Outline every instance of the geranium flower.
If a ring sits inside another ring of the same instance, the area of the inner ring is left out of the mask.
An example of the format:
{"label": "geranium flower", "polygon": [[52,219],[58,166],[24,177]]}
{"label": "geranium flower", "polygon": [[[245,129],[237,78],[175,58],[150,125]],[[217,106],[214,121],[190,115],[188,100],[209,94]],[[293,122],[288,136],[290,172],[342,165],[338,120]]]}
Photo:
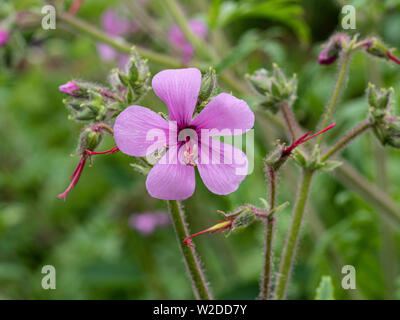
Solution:
{"label": "geranium flower", "polygon": [[[182,53],[182,60],[183,64],[189,64],[193,56],[194,52],[194,48],[190,42],[188,41],[186,37],[182,31],[177,25],[173,25],[169,30],[168,37],[172,44],[178,48]],[[189,26],[194,35],[202,39],[203,39],[207,36],[208,30],[207,26],[203,21],[195,19],[189,20]]]}
{"label": "geranium flower", "polygon": [[[160,199],[175,200],[186,199],[194,193],[195,187],[195,166],[197,166],[200,176],[208,189],[215,194],[228,194],[236,190],[247,173],[247,156],[240,150],[211,137],[221,135],[220,129],[226,131],[224,135],[241,134],[251,129],[254,124],[254,115],[245,101],[238,99],[231,95],[224,93],[217,95],[193,120],[193,115],[201,84],[201,74],[199,70],[194,68],[166,70],[155,75],[152,81],[152,86],[155,93],[166,105],[169,111],[169,121],[149,109],[139,106],[131,106],[127,108],[117,117],[114,127],[114,136],[117,146],[123,153],[137,157],[143,157],[148,155],[156,149],[167,147],[167,151],[151,170],[147,177],[146,186],[150,195]],[[166,137],[155,142],[148,138],[153,129],[162,133]],[[187,136],[185,132],[189,130],[196,133],[197,137]],[[175,125],[175,132],[171,129]],[[202,134],[207,132],[207,137]]]}

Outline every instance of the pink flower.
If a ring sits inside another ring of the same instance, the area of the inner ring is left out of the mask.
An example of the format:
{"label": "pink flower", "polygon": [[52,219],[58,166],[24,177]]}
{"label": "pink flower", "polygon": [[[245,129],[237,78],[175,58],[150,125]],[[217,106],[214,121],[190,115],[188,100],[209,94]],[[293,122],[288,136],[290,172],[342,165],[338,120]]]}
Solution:
{"label": "pink flower", "polygon": [[7,42],[9,38],[9,32],[6,30],[0,29],[0,47],[4,46]]}
{"label": "pink flower", "polygon": [[[101,20],[102,26],[104,30],[109,36],[116,37],[123,36],[137,31],[137,26],[132,23],[127,19],[119,16],[115,11],[111,10],[107,10],[102,16]],[[120,53],[112,47],[106,44],[98,43],[96,46],[101,59],[104,61],[112,61],[118,59],[121,67],[127,62],[128,56]]]}
{"label": "pink flower", "polygon": [[167,213],[162,211],[158,211],[154,212],[147,212],[139,214],[132,214],[129,220],[129,224],[140,233],[145,236],[152,234],[156,228],[161,227],[167,226],[169,223],[169,221]]}
{"label": "pink flower", "polygon": [[60,86],[59,87],[59,91],[60,91],[68,95],[73,96],[77,96],[77,93],[80,92],[81,88],[74,83],[73,81],[70,81],[65,84]]}
{"label": "pink flower", "polygon": [[[173,45],[177,47],[182,53],[182,62],[185,64],[189,64],[191,60],[194,53],[194,49],[191,43],[187,40],[185,36],[181,30],[177,25],[173,25],[170,29],[168,33],[169,39]],[[207,27],[203,21],[194,19],[189,21],[189,26],[194,35],[200,38],[204,39],[207,35],[208,31]]]}
{"label": "pink flower", "polygon": [[[169,111],[169,122],[151,110],[140,106],[131,106],[125,109],[116,119],[114,127],[114,137],[117,145],[121,152],[136,157],[143,157],[148,155],[156,149],[165,147],[169,148],[166,152],[150,171],[147,177],[146,186],[149,194],[155,198],[173,200],[186,199],[194,193],[195,187],[195,166],[197,166],[202,180],[211,192],[223,195],[228,194],[236,190],[247,173],[248,162],[246,155],[240,150],[211,137],[215,136],[241,134],[251,129],[254,124],[254,115],[245,101],[238,99],[231,95],[224,93],[218,95],[192,120],[201,84],[201,74],[199,70],[194,68],[183,69],[165,70],[155,75],[152,81],[152,86],[155,93],[166,105]],[[149,134],[156,129],[166,137],[155,142],[149,138]],[[198,138],[187,135],[187,131],[197,134]],[[221,135],[221,130],[229,131]],[[208,133],[206,138],[203,133]]]}

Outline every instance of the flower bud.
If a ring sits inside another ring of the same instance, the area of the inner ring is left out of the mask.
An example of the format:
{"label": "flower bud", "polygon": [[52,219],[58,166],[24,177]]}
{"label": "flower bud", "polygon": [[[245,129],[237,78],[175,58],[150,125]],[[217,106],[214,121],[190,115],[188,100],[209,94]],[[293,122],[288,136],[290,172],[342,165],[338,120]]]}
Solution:
{"label": "flower bud", "polygon": [[237,215],[233,220],[232,227],[232,231],[233,231],[239,228],[243,228],[247,227],[255,221],[255,215],[253,211],[252,211],[248,208],[244,208],[242,212]]}
{"label": "flower bud", "polygon": [[286,102],[287,103],[292,104],[296,97],[297,83],[296,75],[289,79],[288,79],[277,65],[273,63],[273,70],[271,76],[266,69],[259,69],[251,75],[247,77],[251,85],[256,91],[264,96],[264,100],[259,104],[274,112],[278,111],[281,104]]}
{"label": "flower bud", "polygon": [[388,49],[384,43],[377,38],[375,37],[371,37],[373,38],[366,39],[363,47],[366,49],[366,52],[376,57],[394,61],[396,64],[400,64],[400,60]]}
{"label": "flower bud", "polygon": [[382,88],[378,90],[373,84],[369,83],[367,90],[367,95],[369,106],[375,108],[382,110],[387,109],[391,107],[392,101],[393,88],[386,89]]}
{"label": "flower bud", "polygon": [[343,48],[344,43],[348,43],[350,40],[348,36],[345,34],[339,33],[332,36],[327,44],[321,52],[318,57],[318,63],[322,65],[327,65],[331,64],[335,61],[336,61],[340,54]]}
{"label": "flower bud", "polygon": [[285,163],[288,158],[289,157],[285,157],[281,156],[284,154],[285,145],[279,143],[274,151],[272,152],[266,157],[265,162],[266,165],[275,171],[276,171]]}
{"label": "flower bud", "polygon": [[110,76],[109,80],[112,87],[121,91],[121,88],[125,96],[125,99],[127,103],[137,102],[149,89],[148,83],[151,75],[147,64],[147,60],[141,58],[134,48],[132,48],[132,52],[128,61],[123,70],[113,70]]}
{"label": "flower bud", "polygon": [[59,87],[59,91],[60,91],[70,96],[77,97],[81,97],[82,94],[84,94],[84,90],[80,87],[76,81],[70,81],[65,84],[60,86]]}
{"label": "flower bud", "polygon": [[262,68],[255,71],[252,75],[248,75],[247,77],[250,83],[255,90],[259,93],[263,95],[264,95],[270,86],[269,84],[270,80],[268,76],[268,72],[266,69]]}
{"label": "flower bud", "polygon": [[384,145],[388,145],[395,148],[400,148],[400,117],[396,116],[392,107],[392,100],[393,88],[385,89],[384,88],[378,89],[373,85],[369,84],[367,91],[368,102],[370,106],[369,111],[369,121],[373,127],[373,131],[378,140]]}
{"label": "flower bud", "polygon": [[381,58],[387,58],[387,52],[388,50],[384,44],[378,38],[374,37],[371,38],[366,40],[366,44],[364,46],[367,52],[372,55]]}
{"label": "flower bud", "polygon": [[78,150],[79,154],[82,154],[87,151],[85,150],[89,150],[93,151],[100,143],[102,139],[102,132],[94,125],[86,128],[82,131],[79,140]]}
{"label": "flower bud", "polygon": [[207,73],[203,75],[197,104],[200,105],[204,102],[205,102],[214,94],[216,87],[216,74],[215,70],[211,67],[210,67]]}

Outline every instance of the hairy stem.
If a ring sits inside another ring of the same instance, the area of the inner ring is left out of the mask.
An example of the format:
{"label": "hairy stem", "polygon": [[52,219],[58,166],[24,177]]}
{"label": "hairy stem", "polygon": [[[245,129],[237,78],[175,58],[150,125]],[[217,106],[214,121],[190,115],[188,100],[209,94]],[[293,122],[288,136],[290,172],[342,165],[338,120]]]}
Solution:
{"label": "hairy stem", "polygon": [[313,172],[302,168],[302,173],[301,180],[291,222],[291,226],[287,235],[285,244],[281,259],[274,295],[274,299],[280,300],[285,299],[287,287],[294,261],[297,245],[299,240],[300,230],[310,190]]}
{"label": "hairy stem", "polygon": [[[349,50],[344,52],[340,60],[339,71],[334,88],[332,95],[327,107],[320,126],[320,129],[326,128],[331,121],[337,106],[340,97],[343,90],[348,71],[350,59],[351,59],[351,50]],[[317,138],[316,145],[319,145],[322,141],[324,135],[321,135]]]}
{"label": "hairy stem", "polygon": [[291,110],[288,102],[283,102],[280,107],[280,108],[288,130],[290,135],[291,140],[292,144],[298,137],[298,133],[296,121],[294,116],[292,110]]}
{"label": "hairy stem", "polygon": [[[63,22],[71,26],[96,40],[104,43],[109,45],[122,52],[129,54],[133,45],[128,43],[121,38],[112,38],[102,31],[83,20],[80,19],[67,13],[62,13],[58,18]],[[141,56],[150,60],[153,62],[161,64],[170,67],[175,68],[179,68],[181,64],[180,60],[163,54],[152,51],[148,49],[137,46],[135,46],[136,49]]]}
{"label": "hairy stem", "polygon": [[[264,265],[262,273],[261,281],[260,294],[259,299],[266,300],[270,298],[271,286],[272,282],[273,262],[273,241],[275,225],[275,216],[270,214],[266,220],[265,231],[265,238],[264,261]],[[277,192],[277,172],[268,166],[267,167],[267,174],[269,186],[269,211],[275,208],[276,204]]]}
{"label": "hairy stem", "polygon": [[180,248],[183,255],[187,271],[191,280],[194,293],[196,299],[205,300],[211,300],[212,297],[206,282],[205,277],[196,253],[194,247],[189,247],[184,244],[184,239],[189,236],[185,220],[184,212],[179,201],[175,200],[168,200],[167,203],[177,237]]}
{"label": "hairy stem", "polygon": [[371,128],[371,125],[368,120],[365,120],[352,129],[348,132],[333,146],[321,157],[321,162],[323,162],[327,160],[337,152],[344,148],[344,147],[356,138]]}

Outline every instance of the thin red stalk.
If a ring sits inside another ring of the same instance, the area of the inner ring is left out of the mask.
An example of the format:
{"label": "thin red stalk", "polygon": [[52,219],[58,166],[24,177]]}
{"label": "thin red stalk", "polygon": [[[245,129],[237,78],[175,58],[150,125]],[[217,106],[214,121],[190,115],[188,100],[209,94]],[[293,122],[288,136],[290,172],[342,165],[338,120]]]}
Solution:
{"label": "thin red stalk", "polygon": [[[192,242],[192,238],[206,233],[221,232],[231,227],[233,222],[232,220],[226,222],[230,222],[229,223],[219,228],[215,228],[218,224],[212,227],[208,228],[204,230],[189,236],[184,239],[184,243],[189,247],[194,247],[193,243]],[[226,221],[221,221],[220,221],[219,224],[220,224]]]}
{"label": "thin red stalk", "polygon": [[386,53],[389,59],[390,59],[395,62],[395,63],[400,65],[400,59],[395,56],[388,50],[387,49]]}
{"label": "thin red stalk", "polygon": [[66,198],[69,192],[75,187],[79,180],[81,175],[87,159],[87,155],[84,153],[81,158],[78,165],[75,170],[71,178],[71,182],[70,184],[64,192],[58,195],[57,196],[58,199],[62,199],[63,198],[65,202],[66,200]]}
{"label": "thin red stalk", "polygon": [[284,155],[287,155],[291,153],[296,147],[317,136],[329,130],[335,126],[337,124],[333,123],[326,128],[310,136],[311,132],[309,132],[304,135],[297,140],[289,146],[284,149]]}
{"label": "thin red stalk", "polygon": [[108,154],[112,154],[120,150],[119,149],[117,146],[114,147],[108,150],[100,152],[90,151],[92,150],[86,150],[86,153],[89,155],[93,155]]}

